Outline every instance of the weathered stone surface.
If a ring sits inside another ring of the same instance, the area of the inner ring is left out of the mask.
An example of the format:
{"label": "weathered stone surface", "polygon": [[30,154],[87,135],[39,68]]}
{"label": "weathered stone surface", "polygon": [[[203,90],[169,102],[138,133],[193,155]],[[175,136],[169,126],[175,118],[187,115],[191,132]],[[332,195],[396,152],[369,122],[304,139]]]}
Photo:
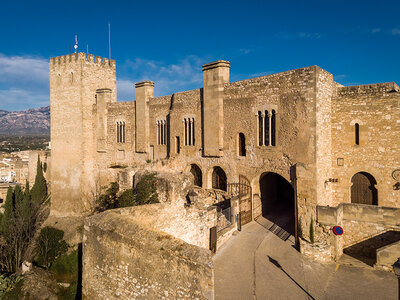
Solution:
{"label": "weathered stone surface", "polygon": [[[145,216],[142,211],[135,214],[135,208],[109,211],[88,218],[85,224],[83,244],[83,293],[84,299],[175,299],[185,298],[213,299],[213,271],[210,251],[187,243],[168,234],[153,228],[143,219],[137,218],[141,215]],[[148,205],[149,210],[156,205]]]}

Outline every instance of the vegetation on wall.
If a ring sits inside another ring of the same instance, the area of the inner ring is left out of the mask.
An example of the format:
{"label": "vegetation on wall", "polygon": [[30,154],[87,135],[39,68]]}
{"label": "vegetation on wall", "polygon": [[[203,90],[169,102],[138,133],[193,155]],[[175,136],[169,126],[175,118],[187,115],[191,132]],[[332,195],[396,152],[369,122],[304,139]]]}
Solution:
{"label": "vegetation on wall", "polygon": [[101,212],[110,209],[133,206],[156,203],[159,203],[157,191],[156,184],[155,174],[145,174],[140,180],[137,184],[135,189],[128,189],[123,192],[118,196],[119,190],[119,184],[115,182],[112,182],[109,187],[104,194],[101,194],[96,201],[96,205],[95,212]]}
{"label": "vegetation on wall", "polygon": [[138,183],[136,187],[136,198],[135,200],[137,204],[135,205],[141,205],[145,204],[158,203],[158,196],[157,192],[155,174],[153,173],[151,174],[147,174],[142,177]]}

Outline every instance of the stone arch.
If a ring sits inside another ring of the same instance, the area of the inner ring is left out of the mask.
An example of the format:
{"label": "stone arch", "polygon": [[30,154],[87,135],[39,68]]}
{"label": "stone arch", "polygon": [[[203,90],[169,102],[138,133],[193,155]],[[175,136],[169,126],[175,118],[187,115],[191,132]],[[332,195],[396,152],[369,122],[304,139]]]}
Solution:
{"label": "stone arch", "polygon": [[261,204],[261,212],[262,216],[285,230],[290,234],[295,235],[295,200],[294,189],[291,183],[281,175],[273,172],[265,172],[259,177],[259,181]]}
{"label": "stone arch", "polygon": [[352,176],[351,181],[352,184],[351,189],[351,203],[365,204],[372,205],[378,205],[378,191],[376,187],[377,183],[374,177],[370,173],[364,172],[358,172]]}
{"label": "stone arch", "polygon": [[225,172],[221,167],[217,166],[216,165],[213,169],[212,176],[212,188],[214,189],[218,189],[226,191],[227,189],[227,177]]}
{"label": "stone arch", "polygon": [[200,167],[196,164],[191,164],[190,168],[190,172],[191,172],[194,178],[194,182],[193,182],[195,186],[202,187],[202,172]]}

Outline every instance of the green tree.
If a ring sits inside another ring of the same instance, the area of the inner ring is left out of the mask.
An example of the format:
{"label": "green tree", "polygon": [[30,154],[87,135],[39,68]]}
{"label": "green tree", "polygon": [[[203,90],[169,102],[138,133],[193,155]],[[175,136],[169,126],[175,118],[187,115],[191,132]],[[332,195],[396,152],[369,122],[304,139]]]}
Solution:
{"label": "green tree", "polygon": [[18,184],[14,189],[11,187],[9,188],[4,206],[4,214],[1,221],[0,232],[0,272],[14,273],[20,270],[23,261],[33,259],[34,253],[33,240],[36,232],[46,217],[48,213],[47,205],[48,201],[46,181],[43,176],[41,168],[40,160],[38,160],[37,177],[36,175],[35,185],[32,189],[32,194],[30,194],[28,182],[26,185],[24,193]]}
{"label": "green tree", "polygon": [[24,197],[21,209],[22,210],[22,214],[25,219],[29,217],[30,212],[31,208],[31,195],[30,190],[29,183],[27,180],[26,183],[24,191]]}
{"label": "green tree", "polygon": [[14,215],[15,199],[13,187],[9,186],[7,193],[6,199],[4,205],[4,215],[2,219],[2,223],[0,227],[0,230],[1,234],[5,236],[8,235],[9,229],[8,223],[13,219]]}
{"label": "green tree", "polygon": [[32,202],[37,203],[43,203],[47,197],[47,185],[46,180],[44,177],[42,167],[39,156],[38,155],[37,167],[37,171],[35,179],[35,182],[32,188],[31,193]]}
{"label": "green tree", "polygon": [[53,227],[45,226],[40,232],[39,236],[37,240],[37,247],[36,247],[38,255],[37,256],[37,262],[41,265],[48,269],[49,269],[56,258],[63,254],[67,252],[68,248],[68,244],[63,240],[64,232]]}

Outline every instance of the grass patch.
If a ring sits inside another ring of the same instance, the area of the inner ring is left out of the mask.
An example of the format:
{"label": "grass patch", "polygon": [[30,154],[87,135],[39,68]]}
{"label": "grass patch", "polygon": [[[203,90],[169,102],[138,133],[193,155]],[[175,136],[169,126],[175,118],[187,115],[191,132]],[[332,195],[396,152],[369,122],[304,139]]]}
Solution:
{"label": "grass patch", "polygon": [[60,256],[56,258],[50,269],[55,275],[56,280],[59,282],[77,282],[78,278],[79,270],[79,266],[78,251],[74,250],[69,254],[65,254]]}

